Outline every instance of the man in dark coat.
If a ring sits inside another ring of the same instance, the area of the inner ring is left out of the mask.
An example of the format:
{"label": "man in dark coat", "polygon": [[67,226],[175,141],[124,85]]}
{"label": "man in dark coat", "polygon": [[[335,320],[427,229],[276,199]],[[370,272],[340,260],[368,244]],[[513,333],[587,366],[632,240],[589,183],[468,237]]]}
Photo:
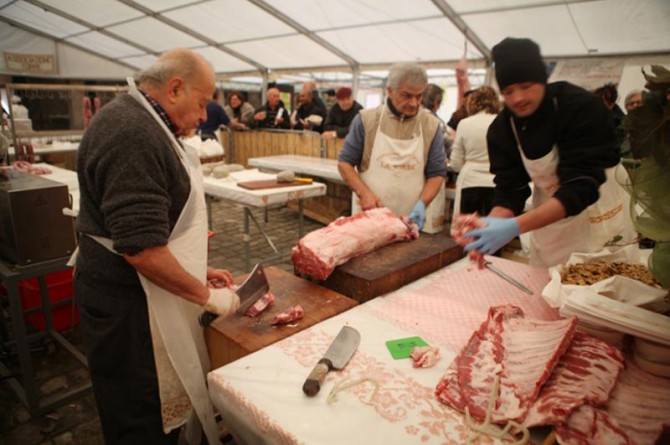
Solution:
{"label": "man in dark coat", "polygon": [[337,91],[335,95],[337,102],[331,109],[328,114],[324,127],[323,139],[328,139],[343,138],[348,134],[350,125],[353,120],[361,109],[363,109],[362,105],[353,99],[351,89],[347,87],[342,87]]}

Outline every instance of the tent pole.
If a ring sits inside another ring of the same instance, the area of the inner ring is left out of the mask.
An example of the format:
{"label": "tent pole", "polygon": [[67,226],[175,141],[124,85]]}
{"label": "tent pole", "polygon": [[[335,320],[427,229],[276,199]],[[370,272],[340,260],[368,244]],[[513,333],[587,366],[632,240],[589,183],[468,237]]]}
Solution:
{"label": "tent pole", "polygon": [[263,105],[266,103],[267,99],[267,94],[269,79],[269,73],[268,69],[265,69],[261,70],[262,79],[261,90],[261,104]]}
{"label": "tent pole", "polygon": [[360,69],[360,65],[356,64],[352,67],[352,95],[355,99],[356,98],[359,87],[360,81],[360,75],[361,71]]}

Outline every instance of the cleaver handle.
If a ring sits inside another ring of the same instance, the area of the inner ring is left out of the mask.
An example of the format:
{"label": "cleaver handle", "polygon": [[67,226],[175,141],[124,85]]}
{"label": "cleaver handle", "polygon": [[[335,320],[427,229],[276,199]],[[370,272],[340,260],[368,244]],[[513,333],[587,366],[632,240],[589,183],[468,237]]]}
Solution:
{"label": "cleaver handle", "polygon": [[303,391],[306,395],[311,397],[317,394],[320,390],[322,384],[326,376],[330,369],[328,364],[328,360],[322,359],[313,369],[309,375],[304,383],[303,387]]}
{"label": "cleaver handle", "polygon": [[211,312],[205,311],[198,318],[199,322],[202,327],[206,328],[219,316],[216,314]]}

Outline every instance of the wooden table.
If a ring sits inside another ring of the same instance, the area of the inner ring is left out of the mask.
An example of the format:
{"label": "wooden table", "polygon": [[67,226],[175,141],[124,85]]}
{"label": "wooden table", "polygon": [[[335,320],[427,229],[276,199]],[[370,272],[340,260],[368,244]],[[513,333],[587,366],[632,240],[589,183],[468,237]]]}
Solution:
{"label": "wooden table", "polygon": [[422,234],[418,239],[407,242],[399,242],[391,244],[368,254],[355,258],[340,266],[336,267],[333,272],[322,284],[326,287],[356,300],[362,303],[383,294],[391,292],[454,262],[463,257],[463,249],[444,233],[432,234]]}
{"label": "wooden table", "polygon": [[266,223],[268,207],[276,205],[284,205],[291,201],[298,201],[298,239],[303,236],[303,200],[325,195],[327,186],[318,182],[297,186],[291,186],[254,190],[239,187],[236,183],[240,182],[276,179],[276,175],[259,172],[256,168],[232,173],[227,178],[215,178],[207,175],[204,179],[204,187],[207,200],[208,225],[212,228],[211,201],[213,197],[225,199],[243,206],[243,215],[244,233],[243,237],[245,257],[245,268],[248,272],[251,268],[250,259],[251,240],[250,231],[250,220],[254,223],[274,252],[278,258],[284,256],[277,248],[251,212],[250,207],[265,209]]}
{"label": "wooden table", "polygon": [[[271,290],[275,297],[275,303],[255,318],[234,315],[227,318],[218,318],[204,331],[208,348],[212,369],[225,365],[303,330],[322,321],[356,306],[357,302],[338,293],[297,277],[276,267],[267,267],[265,271]],[[303,307],[305,314],[303,319],[291,325],[272,326],[271,321],[275,315],[298,304]],[[246,276],[237,277],[236,282],[241,283]]]}
{"label": "wooden table", "polygon": [[338,160],[310,156],[290,155],[277,155],[273,156],[248,158],[248,165],[267,171],[276,171],[289,170],[304,175],[310,176],[326,183],[328,189],[326,195],[312,199],[305,203],[305,214],[311,218],[324,224],[328,224],[340,216],[350,215],[351,209],[351,191],[342,178],[337,167]]}

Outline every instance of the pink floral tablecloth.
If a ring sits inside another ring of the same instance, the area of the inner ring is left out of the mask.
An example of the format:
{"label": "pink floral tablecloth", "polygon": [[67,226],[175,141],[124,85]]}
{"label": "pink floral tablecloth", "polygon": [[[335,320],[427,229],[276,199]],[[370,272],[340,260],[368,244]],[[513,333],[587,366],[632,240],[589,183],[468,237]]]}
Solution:
{"label": "pink floral tablecloth", "polygon": [[[494,258],[494,264],[536,292],[529,297],[489,271],[479,271],[464,260],[452,267],[443,269],[397,291],[359,306],[210,373],[208,379],[211,398],[240,445],[285,444],[363,444],[367,445],[412,444],[465,444],[470,434],[460,414],[437,402],[433,395],[434,388],[460,347],[485,318],[489,306],[508,302],[520,305],[532,316],[554,319],[557,314],[540,299],[540,291],[548,280],[548,271]],[[362,334],[360,347],[344,370],[329,373],[320,393],[310,399],[300,390],[306,377],[344,324],[355,328]],[[385,341],[418,335],[441,350],[441,359],[434,368],[414,369],[409,359],[394,360],[386,348]],[[354,385],[333,395],[333,390],[352,383]],[[486,439],[478,443],[495,443]]]}

